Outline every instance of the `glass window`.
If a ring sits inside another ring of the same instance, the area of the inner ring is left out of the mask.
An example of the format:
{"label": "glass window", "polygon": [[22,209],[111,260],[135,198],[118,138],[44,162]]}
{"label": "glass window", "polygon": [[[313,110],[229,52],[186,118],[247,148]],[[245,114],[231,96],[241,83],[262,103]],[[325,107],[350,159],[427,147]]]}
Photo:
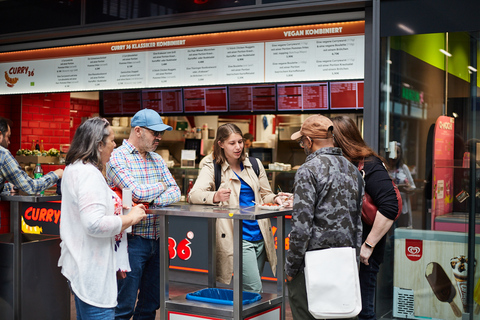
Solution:
{"label": "glass window", "polygon": [[[449,319],[461,317],[464,312],[472,314],[476,304],[467,301],[467,287],[476,285],[480,275],[472,262],[475,257],[468,257],[469,249],[467,238],[469,230],[469,219],[474,218],[480,213],[480,185],[476,182],[480,174],[480,162],[477,162],[478,123],[476,119],[479,108],[478,67],[478,33],[456,32],[452,33],[438,33],[382,38],[381,45],[381,123],[380,140],[381,154],[387,159],[391,176],[400,188],[403,202],[403,214],[395,224],[387,245],[384,267],[379,275],[379,292],[377,296],[377,314],[392,311],[394,318],[405,318],[410,316]],[[475,271],[473,283],[467,282],[468,268]],[[448,295],[442,295],[438,287],[443,280]],[[476,222],[476,233],[480,232],[480,223]],[[480,315],[474,314],[474,319],[480,319]]]}
{"label": "glass window", "polygon": [[80,23],[80,0],[60,1],[43,1],[21,0],[4,0],[0,2],[0,30],[3,35],[10,33],[52,28],[56,28],[79,25]]}

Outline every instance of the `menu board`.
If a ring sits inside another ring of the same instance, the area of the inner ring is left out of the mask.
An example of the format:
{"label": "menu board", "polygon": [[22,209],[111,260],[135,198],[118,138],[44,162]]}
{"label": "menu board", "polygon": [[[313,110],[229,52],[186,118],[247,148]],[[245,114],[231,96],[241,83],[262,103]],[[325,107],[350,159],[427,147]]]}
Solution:
{"label": "menu board", "polygon": [[328,110],[328,82],[321,82],[319,83],[301,83],[279,84],[277,86],[278,111],[300,111],[307,110],[311,111],[316,110]]}
{"label": "menu board", "polygon": [[330,109],[334,110],[339,109],[363,109],[364,93],[364,81],[348,81],[344,82],[330,82]]}
{"label": "menu board", "polygon": [[101,93],[101,97],[100,99],[101,105],[101,109],[104,109],[103,110],[102,114],[106,116],[107,115],[122,115],[122,95],[121,91],[106,91]]}
{"label": "menu board", "polygon": [[173,88],[169,89],[146,90],[142,91],[142,108],[147,108],[152,109],[160,113],[183,113],[182,88]]}
{"label": "menu board", "polygon": [[345,22],[247,30],[112,42],[63,47],[0,53],[0,73],[4,76],[6,81],[0,83],[0,94],[20,94],[27,93],[159,88],[169,88],[183,86],[210,86],[265,83],[321,81],[361,79],[364,77],[364,21]]}
{"label": "menu board", "polygon": [[102,101],[103,115],[113,115],[111,116],[119,115],[134,114],[138,111],[142,109],[141,93],[140,89],[135,91],[111,91],[103,92],[102,97]]}
{"label": "menu board", "polygon": [[218,87],[208,87],[184,88],[184,96],[183,100],[184,104],[184,113],[209,113],[228,112],[227,95],[227,86],[220,86]]}
{"label": "menu board", "polygon": [[229,110],[232,112],[242,112],[265,111],[269,111],[274,112],[276,109],[276,92],[274,84],[263,84],[259,85],[246,85],[230,86],[228,87],[229,97]]}

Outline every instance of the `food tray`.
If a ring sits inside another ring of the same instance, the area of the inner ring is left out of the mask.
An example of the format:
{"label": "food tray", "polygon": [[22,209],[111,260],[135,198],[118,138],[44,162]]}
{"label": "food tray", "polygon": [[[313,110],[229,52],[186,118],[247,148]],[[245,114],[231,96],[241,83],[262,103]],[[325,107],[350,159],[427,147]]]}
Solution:
{"label": "food tray", "polygon": [[277,206],[271,206],[261,205],[257,205],[258,209],[259,208],[264,210],[277,211],[284,207],[279,205]]}
{"label": "food tray", "polygon": [[[220,304],[227,305],[233,305],[233,290],[227,289],[211,288],[207,288],[194,292],[186,294],[186,299],[204,302]],[[243,291],[242,296],[243,299],[242,304],[244,305],[252,303],[261,300],[261,294]]]}

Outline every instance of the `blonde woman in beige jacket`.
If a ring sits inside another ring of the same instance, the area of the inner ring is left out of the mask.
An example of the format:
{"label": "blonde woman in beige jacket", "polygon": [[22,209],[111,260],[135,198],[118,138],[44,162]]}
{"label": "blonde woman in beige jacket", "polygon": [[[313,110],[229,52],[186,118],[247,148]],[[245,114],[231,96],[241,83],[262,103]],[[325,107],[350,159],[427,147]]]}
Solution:
{"label": "blonde woman in beige jacket", "polygon": [[[256,159],[259,169],[259,177],[254,171],[249,159],[245,156],[243,135],[240,129],[234,124],[229,123],[221,126],[217,129],[217,134],[214,143],[214,157],[221,166],[221,183],[217,191],[215,187],[214,168],[214,161],[207,161],[201,171],[190,193],[189,200],[191,204],[200,204],[223,205],[230,207],[249,206],[254,205],[252,200],[258,203],[276,202],[282,205],[282,199],[272,192],[266,173],[260,161]],[[243,290],[258,293],[262,291],[261,277],[265,261],[269,262],[275,276],[277,261],[271,224],[269,219],[261,219],[257,221],[243,221]],[[228,284],[230,283],[233,271],[233,219],[216,219],[217,281]]]}

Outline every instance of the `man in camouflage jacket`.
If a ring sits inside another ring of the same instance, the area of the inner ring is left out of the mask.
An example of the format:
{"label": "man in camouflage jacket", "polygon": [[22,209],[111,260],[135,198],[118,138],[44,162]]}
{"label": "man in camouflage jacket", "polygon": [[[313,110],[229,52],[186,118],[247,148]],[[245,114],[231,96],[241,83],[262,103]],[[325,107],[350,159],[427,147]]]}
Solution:
{"label": "man in camouflage jacket", "polygon": [[[315,319],[308,311],[304,272],[304,257],[306,251],[333,247],[354,247],[357,251],[357,260],[362,241],[361,202],[363,195],[363,186],[359,186],[358,169],[343,156],[340,148],[333,147],[333,124],[330,119],[320,115],[315,115],[306,119],[299,132],[292,134],[291,139],[297,140],[304,149],[307,155],[306,161],[297,171],[295,178],[294,204],[291,222],[292,228],[290,235],[289,249],[286,255],[286,262],[285,266],[290,305],[294,320]],[[335,263],[335,261],[325,261],[325,263]],[[342,276],[340,275],[324,275],[328,276]]]}

